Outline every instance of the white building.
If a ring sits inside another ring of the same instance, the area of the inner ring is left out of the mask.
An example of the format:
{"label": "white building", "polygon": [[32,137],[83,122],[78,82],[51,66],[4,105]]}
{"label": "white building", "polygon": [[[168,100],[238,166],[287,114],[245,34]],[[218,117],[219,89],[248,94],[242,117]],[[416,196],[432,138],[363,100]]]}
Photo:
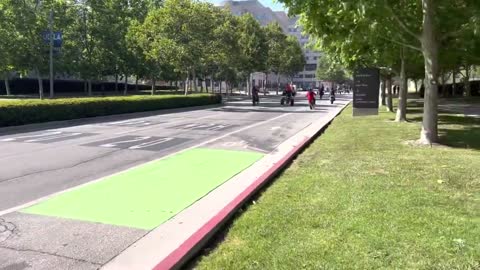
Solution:
{"label": "white building", "polygon": [[298,87],[307,88],[311,87],[313,88],[319,86],[321,82],[317,80],[316,75],[316,71],[319,57],[321,52],[313,51],[307,47],[306,47],[310,41],[310,37],[307,35],[303,35],[301,26],[298,25],[298,17],[294,17],[289,19],[289,25],[288,30],[289,34],[295,36],[299,41],[302,46],[304,52],[306,63],[303,71],[298,73],[293,79],[293,83]]}
{"label": "white building", "polygon": [[[258,20],[260,24],[264,26],[272,22],[278,22],[286,34],[296,36],[303,48],[308,43],[309,37],[301,34],[301,29],[297,24],[298,18],[289,18],[285,12],[281,11],[273,11],[269,8],[264,6],[257,0],[227,0],[220,3],[219,6],[227,7],[235,16],[240,16],[246,13],[250,13]],[[316,80],[316,75],[317,61],[320,53],[304,48],[304,52],[306,60],[306,64],[303,71],[294,76],[293,82],[297,87],[306,88],[319,86],[319,81]],[[253,79],[257,85],[261,85],[266,76],[262,73],[254,73]],[[268,78],[267,85],[271,85],[276,83],[277,77],[273,74],[269,74]],[[288,79],[281,75],[281,83],[286,83]]]}

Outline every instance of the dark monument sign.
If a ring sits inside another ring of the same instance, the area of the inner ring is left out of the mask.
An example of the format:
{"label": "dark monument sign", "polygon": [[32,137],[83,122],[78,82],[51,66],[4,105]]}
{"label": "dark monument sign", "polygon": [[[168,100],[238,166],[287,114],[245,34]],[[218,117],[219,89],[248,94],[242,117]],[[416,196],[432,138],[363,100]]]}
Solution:
{"label": "dark monument sign", "polygon": [[360,68],[355,71],[354,77],[353,105],[354,110],[353,111],[353,116],[372,115],[378,115],[379,99],[379,94],[380,74],[379,69],[373,68]]}

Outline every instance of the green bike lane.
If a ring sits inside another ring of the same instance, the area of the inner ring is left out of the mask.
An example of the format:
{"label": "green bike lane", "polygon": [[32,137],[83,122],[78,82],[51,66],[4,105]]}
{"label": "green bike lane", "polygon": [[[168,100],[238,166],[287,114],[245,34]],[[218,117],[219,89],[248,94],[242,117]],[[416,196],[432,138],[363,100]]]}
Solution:
{"label": "green bike lane", "polygon": [[24,213],[43,215],[129,227],[148,230],[153,229],[193,203],[210,191],[246,168],[261,158],[263,154],[252,152],[210,149],[206,148],[197,148],[160,160],[151,162],[119,174],[108,177],[103,180],[60,195],[41,203],[20,211]]}
{"label": "green bike lane", "polygon": [[303,107],[296,108],[289,111],[267,106],[253,109],[239,105],[212,110],[218,113],[219,118],[234,117],[247,112],[257,114],[262,114],[275,111],[270,121],[252,127],[246,126],[205,143],[132,168],[55,195],[23,209],[0,216],[0,269],[98,269],[154,229],[161,225],[261,159],[267,154],[275,150],[276,146],[326,114],[327,110],[323,111],[309,112]]}

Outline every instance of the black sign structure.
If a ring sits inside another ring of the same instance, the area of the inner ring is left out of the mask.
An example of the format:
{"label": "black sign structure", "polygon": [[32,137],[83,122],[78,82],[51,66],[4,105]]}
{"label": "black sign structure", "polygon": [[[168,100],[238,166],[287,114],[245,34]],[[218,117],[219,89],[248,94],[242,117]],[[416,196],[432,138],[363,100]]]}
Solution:
{"label": "black sign structure", "polygon": [[354,116],[369,115],[378,115],[379,99],[379,95],[380,73],[379,69],[373,68],[361,68],[357,69],[354,75],[354,82],[353,105],[354,109],[353,114]]}

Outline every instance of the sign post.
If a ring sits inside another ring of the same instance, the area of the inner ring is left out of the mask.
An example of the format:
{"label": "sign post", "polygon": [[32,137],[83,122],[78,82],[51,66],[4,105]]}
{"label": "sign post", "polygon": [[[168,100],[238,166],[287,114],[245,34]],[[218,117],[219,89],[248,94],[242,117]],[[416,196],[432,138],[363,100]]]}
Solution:
{"label": "sign post", "polygon": [[375,68],[360,68],[355,71],[354,76],[353,104],[353,116],[357,116],[378,115],[379,99],[379,95],[380,73],[379,69]]}
{"label": "sign post", "polygon": [[62,32],[54,32],[53,29],[53,10],[50,10],[49,18],[48,23],[48,31],[43,31],[42,34],[44,42],[49,45],[49,66],[50,88],[50,98],[54,98],[54,86],[53,63],[53,57],[54,53],[59,51],[59,50],[62,45]]}

